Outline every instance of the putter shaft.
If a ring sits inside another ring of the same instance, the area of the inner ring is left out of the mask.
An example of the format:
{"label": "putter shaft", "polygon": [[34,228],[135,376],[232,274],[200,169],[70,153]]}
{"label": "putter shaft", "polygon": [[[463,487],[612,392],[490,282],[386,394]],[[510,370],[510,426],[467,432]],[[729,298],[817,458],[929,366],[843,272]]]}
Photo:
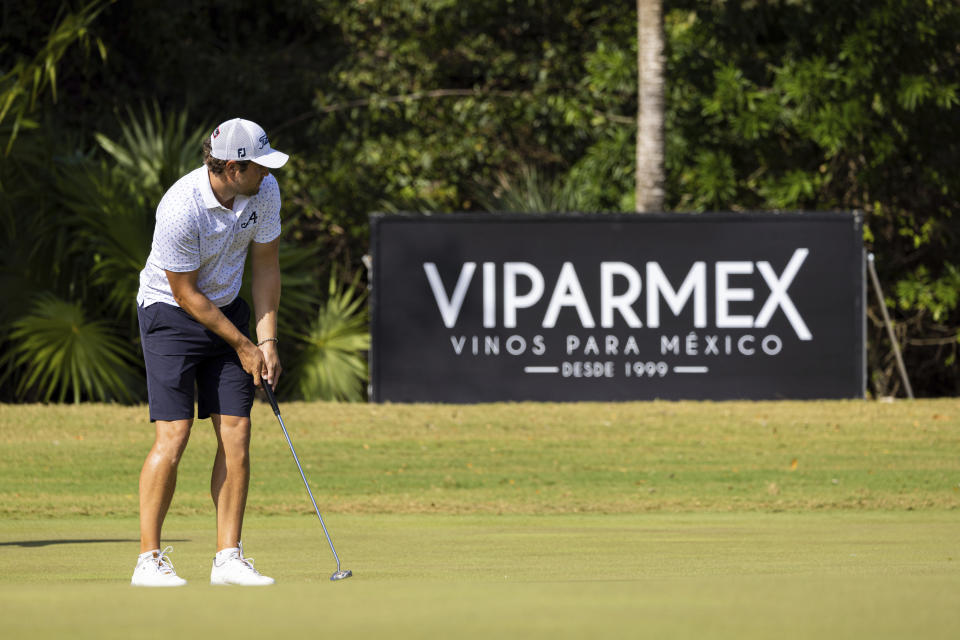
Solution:
{"label": "putter shaft", "polygon": [[348,570],[346,571],[341,570],[341,563],[309,485],[279,410],[279,408],[273,392],[269,384],[264,381],[263,387],[273,410],[278,420],[292,455],[295,461],[303,482],[319,520],[324,533],[337,564],[337,571],[331,576],[331,580],[337,580],[352,576],[352,572]]}

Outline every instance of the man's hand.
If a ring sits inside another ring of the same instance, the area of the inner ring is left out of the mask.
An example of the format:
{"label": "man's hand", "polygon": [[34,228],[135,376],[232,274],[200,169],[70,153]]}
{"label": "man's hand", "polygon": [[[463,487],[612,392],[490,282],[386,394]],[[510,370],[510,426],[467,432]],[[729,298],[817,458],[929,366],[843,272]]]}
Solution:
{"label": "man's hand", "polygon": [[262,378],[267,370],[265,359],[263,352],[250,341],[246,340],[237,351],[243,369],[253,377],[254,386],[259,386]]}
{"label": "man's hand", "polygon": [[282,371],[277,345],[275,341],[271,340],[263,343],[259,348],[263,356],[264,364],[263,368],[261,372],[261,377],[269,383],[272,389],[275,389]]}

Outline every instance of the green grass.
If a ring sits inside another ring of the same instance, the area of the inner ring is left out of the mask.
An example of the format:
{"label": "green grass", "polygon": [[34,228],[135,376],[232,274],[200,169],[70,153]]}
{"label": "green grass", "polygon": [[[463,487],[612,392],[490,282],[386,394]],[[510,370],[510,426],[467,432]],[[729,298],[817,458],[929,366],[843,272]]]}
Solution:
{"label": "green grass", "polygon": [[[605,513],[865,509],[953,509],[960,506],[960,459],[951,453],[960,450],[960,401],[952,399],[890,404],[863,402],[548,404],[505,404],[470,406],[365,405],[288,403],[281,408],[304,468],[329,511],[361,513]],[[137,515],[137,473],[153,438],[144,407],[0,406],[0,516]],[[278,514],[310,510],[275,416],[262,404],[254,411],[253,478],[249,508],[252,513]],[[216,444],[208,421],[197,423],[182,464],[173,514],[209,512],[208,475]]]}
{"label": "green grass", "polygon": [[960,621],[960,400],[906,402],[531,404],[448,406],[284,404],[283,415],[341,556],[356,577],[336,584],[328,581],[334,562],[275,419],[262,404],[254,412],[253,479],[244,536],[246,550],[279,585],[264,590],[216,589],[206,584],[215,539],[207,479],[215,445],[208,422],[198,422],[182,464],[178,489],[164,533],[187,588],[172,591],[136,590],[127,585],[137,550],[136,475],[153,438],[145,407],[0,405],[0,605],[4,638],[278,637],[288,633],[408,638],[541,637],[879,638],[953,638]]}

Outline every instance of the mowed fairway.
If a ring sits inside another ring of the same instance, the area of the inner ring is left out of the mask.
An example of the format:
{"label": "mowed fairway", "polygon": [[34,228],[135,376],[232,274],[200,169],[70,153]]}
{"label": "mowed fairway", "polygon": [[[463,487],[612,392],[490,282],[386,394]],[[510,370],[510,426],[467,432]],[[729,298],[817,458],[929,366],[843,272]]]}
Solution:
{"label": "mowed fairway", "polygon": [[180,483],[164,532],[175,566],[191,584],[179,590],[138,590],[127,586],[137,551],[137,474],[152,437],[144,407],[0,405],[0,599],[4,638],[280,637],[295,634],[406,638],[537,637],[767,638],[772,637],[953,638],[960,624],[960,400],[914,402],[534,404],[450,406],[283,404],[284,417],[344,564],[356,577],[335,584],[328,581],[334,562],[275,419],[264,405],[255,406],[252,485],[244,536],[245,550],[278,585],[258,590],[207,586],[214,541],[208,474],[215,447],[208,422],[198,422],[180,469]]}

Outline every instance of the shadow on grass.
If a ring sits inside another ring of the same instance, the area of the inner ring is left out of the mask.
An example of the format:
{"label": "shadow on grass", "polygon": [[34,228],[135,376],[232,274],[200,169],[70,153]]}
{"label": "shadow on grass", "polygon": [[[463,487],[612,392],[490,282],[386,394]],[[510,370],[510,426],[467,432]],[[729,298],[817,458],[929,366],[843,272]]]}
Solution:
{"label": "shadow on grass", "polygon": [[[76,544],[111,543],[137,543],[140,539],[51,539],[49,540],[30,540],[20,541],[0,542],[0,547],[8,547],[17,546],[25,548],[32,548],[49,546],[53,545]],[[189,542],[189,539],[179,539],[177,540],[165,540],[165,542]]]}

